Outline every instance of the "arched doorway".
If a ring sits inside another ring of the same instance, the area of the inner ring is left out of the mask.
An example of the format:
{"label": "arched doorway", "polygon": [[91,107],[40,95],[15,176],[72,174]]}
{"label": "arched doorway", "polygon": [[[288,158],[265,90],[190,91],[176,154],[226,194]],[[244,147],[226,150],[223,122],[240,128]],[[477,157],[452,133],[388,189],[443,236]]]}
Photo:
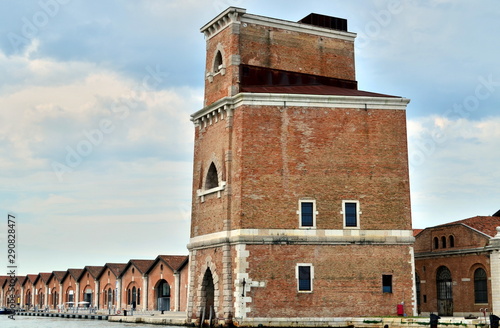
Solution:
{"label": "arched doorway", "polygon": [[54,291],[53,289],[52,294],[52,306],[55,310],[57,308],[59,301],[59,299],[57,291]]}
{"label": "arched doorway", "polygon": [[156,290],[157,307],[158,311],[169,311],[170,309],[170,286],[166,280],[163,279],[158,282]]}
{"label": "arched doorway", "polygon": [[32,304],[31,294],[31,290],[27,290],[25,297],[25,304],[28,310],[31,306]]}
{"label": "arched doorway", "polygon": [[211,270],[208,267],[205,273],[202,284],[201,300],[202,304],[202,309],[204,305],[205,312],[207,319],[210,315],[210,311],[213,310],[214,304],[215,304],[214,299],[214,287],[213,278]]}
{"label": "arched doorway", "polygon": [[448,268],[442,265],[437,271],[436,277],[437,289],[438,315],[443,316],[453,316],[453,309],[452,286],[452,279],[451,274]]}

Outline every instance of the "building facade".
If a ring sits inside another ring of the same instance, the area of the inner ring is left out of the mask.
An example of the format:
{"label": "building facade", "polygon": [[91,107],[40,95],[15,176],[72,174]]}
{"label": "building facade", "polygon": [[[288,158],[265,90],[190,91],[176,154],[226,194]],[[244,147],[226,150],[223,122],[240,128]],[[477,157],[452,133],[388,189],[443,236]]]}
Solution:
{"label": "building facade", "polygon": [[469,315],[482,316],[484,311],[488,313],[500,314],[500,235],[497,230],[500,225],[500,216],[479,216],[467,219],[424,229],[417,234],[415,244],[415,266],[416,270],[418,310],[422,314],[436,313],[442,316],[465,316]]}
{"label": "building facade", "polygon": [[188,248],[190,252],[190,271],[188,317],[195,321],[215,317],[218,323],[250,325],[280,321],[313,320],[328,317],[394,315],[398,305],[404,305],[404,314],[415,315],[413,244],[411,225],[406,128],[406,111],[407,99],[357,90],[354,63],[354,33],[347,32],[347,22],[342,19],[312,14],[297,23],[249,14],[244,9],[231,7],[201,28],[206,40],[205,107],[192,115],[195,131],[191,236]]}

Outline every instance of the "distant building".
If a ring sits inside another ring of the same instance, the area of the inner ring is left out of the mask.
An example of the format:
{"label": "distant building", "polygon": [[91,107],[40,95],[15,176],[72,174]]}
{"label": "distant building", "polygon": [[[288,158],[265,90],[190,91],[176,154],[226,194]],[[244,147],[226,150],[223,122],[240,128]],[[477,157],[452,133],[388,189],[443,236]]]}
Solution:
{"label": "distant building", "polygon": [[192,218],[191,224],[188,317],[195,321],[212,317],[222,324],[254,325],[293,321],[314,321],[329,317],[396,315],[397,310],[406,315],[416,314],[413,251],[413,234],[411,224],[406,125],[406,107],[408,99],[358,90],[355,78],[354,51],[355,34],[347,31],[347,20],[314,14],[296,22],[248,14],[245,9],[230,7],[201,28],[206,40],[205,96],[203,108],[192,115],[195,131]]}
{"label": "distant building", "polygon": [[493,216],[478,216],[437,226],[424,229],[416,234],[415,249],[415,267],[416,271],[418,311],[423,314],[436,313],[442,316],[452,316],[483,315],[482,311],[500,314],[500,216],[498,212]]}

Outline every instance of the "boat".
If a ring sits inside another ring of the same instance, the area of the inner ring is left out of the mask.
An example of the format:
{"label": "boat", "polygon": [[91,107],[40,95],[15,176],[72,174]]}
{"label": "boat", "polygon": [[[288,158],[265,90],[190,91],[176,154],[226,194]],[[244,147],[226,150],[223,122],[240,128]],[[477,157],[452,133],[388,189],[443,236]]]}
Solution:
{"label": "boat", "polygon": [[4,307],[0,307],[0,315],[3,315],[14,314],[14,311],[6,308]]}

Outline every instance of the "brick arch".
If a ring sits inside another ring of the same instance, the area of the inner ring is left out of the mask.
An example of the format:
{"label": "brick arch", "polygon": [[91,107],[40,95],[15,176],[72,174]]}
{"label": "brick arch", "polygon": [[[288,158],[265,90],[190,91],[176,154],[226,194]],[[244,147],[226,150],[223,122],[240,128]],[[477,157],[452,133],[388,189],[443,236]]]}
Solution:
{"label": "brick arch", "polygon": [[208,269],[209,269],[212,275],[214,290],[214,312],[218,313],[219,308],[218,303],[219,305],[219,299],[220,293],[219,286],[218,281],[219,283],[219,276],[218,271],[215,264],[210,256],[207,256],[201,267],[200,273],[198,277],[198,283],[197,292],[198,300],[197,305],[198,311],[197,315],[199,315],[203,309],[205,305],[206,289],[205,291],[204,281],[205,275]]}
{"label": "brick arch", "polygon": [[490,277],[490,273],[488,268],[482,264],[480,263],[474,263],[469,267],[467,275],[471,280],[472,282],[474,279],[474,274],[477,269],[480,268],[484,270],[485,270],[487,276]]}

